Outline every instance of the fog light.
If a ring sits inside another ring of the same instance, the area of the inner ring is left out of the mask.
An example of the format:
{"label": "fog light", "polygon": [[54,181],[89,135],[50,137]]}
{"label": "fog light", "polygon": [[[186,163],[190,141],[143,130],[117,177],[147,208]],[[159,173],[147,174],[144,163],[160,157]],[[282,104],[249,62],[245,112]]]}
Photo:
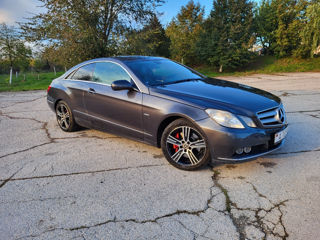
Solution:
{"label": "fog light", "polygon": [[247,153],[251,152],[251,147],[245,147],[244,150],[245,153]]}
{"label": "fog light", "polygon": [[237,155],[238,154],[242,154],[244,149],[243,148],[239,148],[237,149],[236,150]]}

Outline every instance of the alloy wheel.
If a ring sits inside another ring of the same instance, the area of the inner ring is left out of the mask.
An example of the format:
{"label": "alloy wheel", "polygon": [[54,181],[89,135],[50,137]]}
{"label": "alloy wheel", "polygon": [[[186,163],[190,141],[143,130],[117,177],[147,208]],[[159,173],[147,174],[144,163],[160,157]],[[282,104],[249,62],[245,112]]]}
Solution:
{"label": "alloy wheel", "polygon": [[167,150],[172,160],[177,163],[181,165],[188,166],[193,166],[198,164],[205,157],[206,149],[206,143],[202,135],[195,129],[189,126],[179,126],[172,130],[167,137],[166,142]]}
{"label": "alloy wheel", "polygon": [[56,109],[57,119],[59,126],[64,130],[68,130],[70,126],[70,113],[68,109],[65,104],[60,103],[57,107]]}

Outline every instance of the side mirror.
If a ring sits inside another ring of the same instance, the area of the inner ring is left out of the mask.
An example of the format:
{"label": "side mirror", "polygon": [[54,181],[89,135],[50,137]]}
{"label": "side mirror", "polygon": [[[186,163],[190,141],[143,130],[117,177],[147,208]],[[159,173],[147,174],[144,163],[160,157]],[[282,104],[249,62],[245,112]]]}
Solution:
{"label": "side mirror", "polygon": [[125,80],[117,80],[113,82],[112,81],[111,88],[116,91],[123,90],[133,90],[133,86],[129,81]]}

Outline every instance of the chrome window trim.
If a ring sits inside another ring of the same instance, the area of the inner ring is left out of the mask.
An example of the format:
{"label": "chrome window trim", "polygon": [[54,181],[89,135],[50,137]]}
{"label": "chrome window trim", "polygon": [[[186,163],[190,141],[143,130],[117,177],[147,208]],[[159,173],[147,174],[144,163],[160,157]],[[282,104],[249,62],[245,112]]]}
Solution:
{"label": "chrome window trim", "polygon": [[[75,69],[69,74],[67,75],[70,76],[72,72],[73,73],[72,76],[77,70],[78,72],[79,68],[83,67],[90,64],[99,62],[112,63],[117,65],[121,67],[128,75],[134,83],[136,87],[137,87],[139,92],[142,92],[132,76],[122,65],[116,62],[108,60],[96,60],[84,64],[80,66]],[[111,87],[111,85],[109,84],[96,82],[92,81],[80,80],[68,78],[63,78],[62,80],[80,81],[83,82],[90,82],[102,85]]]}
{"label": "chrome window trim", "polygon": [[[79,68],[75,69],[68,74],[67,73],[67,77],[72,76],[73,76],[78,69]],[[73,79],[71,78],[62,78],[65,79]]]}

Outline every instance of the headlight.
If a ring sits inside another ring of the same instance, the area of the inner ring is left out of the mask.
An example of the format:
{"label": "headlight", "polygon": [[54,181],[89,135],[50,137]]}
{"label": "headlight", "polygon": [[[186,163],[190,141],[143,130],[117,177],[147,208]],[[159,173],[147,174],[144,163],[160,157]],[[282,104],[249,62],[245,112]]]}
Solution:
{"label": "headlight", "polygon": [[226,127],[235,128],[244,128],[243,124],[240,121],[236,116],[229,112],[220,110],[211,109],[207,109],[206,111],[210,117],[214,120],[219,124]]}
{"label": "headlight", "polygon": [[256,125],[251,118],[244,116],[240,116],[241,119],[245,122],[247,126],[254,128],[256,128]]}

